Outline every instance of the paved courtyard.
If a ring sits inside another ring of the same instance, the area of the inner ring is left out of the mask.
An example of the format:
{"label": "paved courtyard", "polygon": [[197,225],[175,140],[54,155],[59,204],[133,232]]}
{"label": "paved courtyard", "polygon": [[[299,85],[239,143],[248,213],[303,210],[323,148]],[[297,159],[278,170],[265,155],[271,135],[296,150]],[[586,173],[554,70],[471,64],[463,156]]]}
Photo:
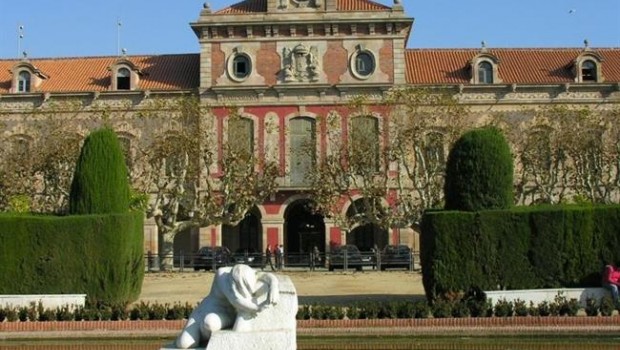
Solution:
{"label": "paved courtyard", "polygon": [[[383,300],[422,298],[424,294],[420,272],[392,271],[379,272],[368,270],[363,272],[287,271],[282,272],[291,278],[297,290],[300,304],[320,302],[331,303],[344,303],[354,300],[376,299]],[[209,291],[213,277],[213,272],[175,272],[171,273],[146,273],[142,291],[139,301],[165,303],[185,302],[194,303],[199,302]]]}

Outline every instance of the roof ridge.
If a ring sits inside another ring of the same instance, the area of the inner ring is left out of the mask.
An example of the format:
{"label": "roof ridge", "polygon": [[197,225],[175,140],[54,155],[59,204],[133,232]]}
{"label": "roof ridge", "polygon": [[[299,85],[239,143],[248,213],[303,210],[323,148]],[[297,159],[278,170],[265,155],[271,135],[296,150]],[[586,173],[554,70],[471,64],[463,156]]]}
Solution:
{"label": "roof ridge", "polygon": [[[169,56],[184,56],[199,55],[199,53],[172,53],[170,54],[138,54],[121,56],[113,55],[104,55],[82,56],[69,56],[47,57],[28,57],[27,61],[34,61],[49,60],[53,61],[66,60],[78,60],[101,59],[107,59],[111,58],[115,59],[126,58],[156,57]],[[0,61],[6,62],[11,61],[22,61],[24,58],[0,58]]]}
{"label": "roof ridge", "polygon": [[[584,47],[520,47],[516,48],[506,47],[499,47],[491,48],[487,47],[488,51],[550,51],[584,51]],[[473,47],[471,48],[406,48],[405,51],[479,51],[482,49]],[[601,50],[620,50],[620,47],[590,47],[590,50],[594,51]]]}

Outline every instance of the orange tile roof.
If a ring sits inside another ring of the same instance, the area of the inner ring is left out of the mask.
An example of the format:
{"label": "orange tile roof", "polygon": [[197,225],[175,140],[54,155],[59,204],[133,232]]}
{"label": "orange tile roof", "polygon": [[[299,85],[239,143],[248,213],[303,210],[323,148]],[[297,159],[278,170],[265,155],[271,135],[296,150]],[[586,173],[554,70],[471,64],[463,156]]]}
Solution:
{"label": "orange tile roof", "polygon": [[[498,74],[503,83],[508,84],[516,83],[521,84],[550,84],[575,82],[571,66],[576,58],[582,53],[584,49],[568,49],[524,48],[522,49],[489,49],[488,53],[494,55],[499,59]],[[408,49],[406,52],[407,82],[413,84],[469,84],[471,76],[469,61],[480,53],[480,49]],[[606,82],[620,82],[620,49],[592,49],[604,58],[602,65],[602,72]]]}
{"label": "orange tile roof", "polygon": [[259,13],[267,13],[267,0],[244,0],[246,1],[239,2],[221,10],[215,12],[215,14],[230,15],[246,14]]}
{"label": "orange tile roof", "polygon": [[377,3],[373,1],[365,0],[338,0],[337,7],[338,11],[384,11],[391,10],[391,8],[387,6]]}
{"label": "orange tile roof", "polygon": [[[108,68],[118,61],[119,57],[80,57],[76,58],[56,58],[32,59],[28,61],[48,77],[36,91],[47,92],[68,92],[105,91],[109,90],[111,75]],[[143,73],[140,79],[139,90],[184,90],[199,87],[199,54],[179,54],[172,55],[131,56],[125,57],[130,61]],[[0,93],[8,93],[11,87],[12,75],[10,71],[20,60],[0,60]]]}
{"label": "orange tile roof", "polygon": [[[244,1],[234,4],[221,10],[215,12],[215,14],[222,15],[238,15],[258,13],[267,13],[267,0],[244,0]],[[363,11],[387,11],[391,9],[390,7],[380,4],[370,0],[337,0],[337,10],[340,11],[350,12]]]}

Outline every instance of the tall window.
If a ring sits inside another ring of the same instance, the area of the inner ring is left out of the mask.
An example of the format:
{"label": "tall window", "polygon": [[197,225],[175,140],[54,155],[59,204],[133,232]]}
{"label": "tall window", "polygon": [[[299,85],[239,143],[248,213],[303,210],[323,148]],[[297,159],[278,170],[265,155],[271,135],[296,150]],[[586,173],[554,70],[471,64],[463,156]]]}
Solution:
{"label": "tall window", "polygon": [[131,88],[131,75],[129,69],[125,68],[122,68],[117,71],[117,90],[130,90]]}
{"label": "tall window", "polygon": [[597,69],[596,64],[592,61],[591,60],[587,60],[582,63],[581,71],[582,79],[583,82],[596,82],[597,80]]}
{"label": "tall window", "polygon": [[443,135],[437,132],[433,132],[426,135],[426,141],[424,151],[424,155],[426,163],[428,167],[437,168],[437,169],[442,168],[445,164],[445,157]]}
{"label": "tall window", "polygon": [[30,92],[31,90],[31,75],[29,72],[25,71],[21,71],[18,76],[18,92]]}
{"label": "tall window", "polygon": [[493,82],[493,67],[491,63],[487,62],[481,62],[478,66],[478,82],[482,84],[492,84]]}
{"label": "tall window", "polygon": [[251,119],[239,117],[232,117],[228,123],[228,146],[231,151],[238,154],[248,156],[252,156],[254,152],[254,127],[253,122]]}
{"label": "tall window", "polygon": [[379,122],[377,118],[369,116],[354,117],[351,121],[351,127],[349,143],[350,151],[350,157],[349,162],[351,166],[359,172],[374,171],[378,171],[380,166]]}
{"label": "tall window", "polygon": [[302,185],[306,184],[306,174],[314,167],[316,160],[315,154],[316,152],[316,132],[315,119],[301,117],[290,120],[290,181],[291,185]]}

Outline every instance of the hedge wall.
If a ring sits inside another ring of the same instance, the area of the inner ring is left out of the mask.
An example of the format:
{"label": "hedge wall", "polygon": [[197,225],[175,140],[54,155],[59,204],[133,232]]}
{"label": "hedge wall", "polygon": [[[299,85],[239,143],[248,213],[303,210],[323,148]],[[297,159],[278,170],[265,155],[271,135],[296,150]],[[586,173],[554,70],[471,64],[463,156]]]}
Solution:
{"label": "hedge wall", "polygon": [[0,294],[87,294],[90,301],[111,304],[127,303],[136,300],[140,294],[144,272],[143,251],[143,213],[129,213],[125,214],[70,216],[65,217],[0,215]]}
{"label": "hedge wall", "polygon": [[422,221],[421,254],[424,287],[428,298],[433,299],[439,295],[451,292],[467,291],[474,287],[484,290],[600,286],[600,271],[606,262],[620,262],[620,206],[582,207],[571,206],[567,207],[524,207],[515,209],[473,212],[439,211],[426,213]]}

